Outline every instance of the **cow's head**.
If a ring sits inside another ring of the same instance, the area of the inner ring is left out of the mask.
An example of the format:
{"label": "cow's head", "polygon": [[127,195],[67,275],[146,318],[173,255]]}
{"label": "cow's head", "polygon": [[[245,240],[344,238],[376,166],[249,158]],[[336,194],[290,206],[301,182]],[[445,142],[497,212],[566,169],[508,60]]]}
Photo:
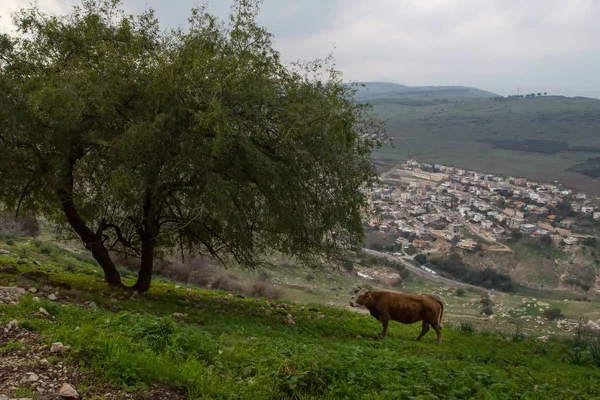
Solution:
{"label": "cow's head", "polygon": [[369,300],[371,295],[369,290],[363,288],[357,287],[359,288],[355,290],[355,296],[351,299],[350,304],[353,307],[363,306],[367,304]]}

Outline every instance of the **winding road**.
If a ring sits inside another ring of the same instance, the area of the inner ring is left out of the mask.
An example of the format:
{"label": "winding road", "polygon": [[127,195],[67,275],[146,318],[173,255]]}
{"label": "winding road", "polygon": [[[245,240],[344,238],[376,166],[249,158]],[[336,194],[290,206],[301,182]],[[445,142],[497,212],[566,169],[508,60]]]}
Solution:
{"label": "winding road", "polygon": [[506,293],[477,286],[468,284],[429,273],[415,266],[406,260],[409,257],[397,257],[390,254],[369,249],[363,248],[364,252],[375,256],[388,258],[389,260],[401,262],[410,272],[425,279],[445,284],[449,286],[469,288],[488,292],[492,292],[497,295],[509,296]]}

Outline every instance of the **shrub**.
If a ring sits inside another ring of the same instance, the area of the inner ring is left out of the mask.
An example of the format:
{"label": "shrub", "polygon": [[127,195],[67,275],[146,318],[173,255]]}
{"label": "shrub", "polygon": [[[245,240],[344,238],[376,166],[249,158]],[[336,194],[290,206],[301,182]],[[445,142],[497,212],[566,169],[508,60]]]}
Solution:
{"label": "shrub", "polygon": [[590,353],[592,360],[597,367],[600,367],[600,337],[597,337],[594,341],[589,344]]}
{"label": "shrub", "polygon": [[306,281],[310,282],[312,281],[316,279],[314,278],[316,278],[314,274],[310,273],[308,274],[307,274],[305,278],[306,280]]}
{"label": "shrub", "polygon": [[0,354],[8,354],[20,351],[24,349],[25,348],[23,344],[19,342],[11,341],[9,341],[4,347],[0,348]]}
{"label": "shrub", "polygon": [[553,320],[560,319],[563,317],[562,312],[559,308],[552,308],[544,311],[542,315],[545,318],[552,321]]}
{"label": "shrub", "polygon": [[54,249],[53,246],[44,243],[39,246],[39,249],[40,253],[45,254],[50,254],[52,253]]}
{"label": "shrub", "polygon": [[458,326],[458,330],[463,333],[467,334],[471,334],[475,331],[475,327],[474,326],[471,322],[467,321],[461,321]]}
{"label": "shrub", "polygon": [[465,289],[463,288],[458,288],[457,290],[456,288],[455,295],[461,297],[465,295],[466,293]]}
{"label": "shrub", "polygon": [[423,254],[417,254],[414,258],[415,261],[420,265],[424,265],[427,261],[427,256]]}
{"label": "shrub", "polygon": [[494,304],[490,297],[482,297],[480,301],[481,304],[487,307],[490,307]]}
{"label": "shrub", "polygon": [[344,261],[343,266],[344,269],[348,272],[350,272],[354,270],[354,266],[352,262],[350,261]]}
{"label": "shrub", "polygon": [[490,306],[484,306],[482,310],[481,309],[481,314],[488,315],[488,316],[493,314],[494,312],[492,307]]}

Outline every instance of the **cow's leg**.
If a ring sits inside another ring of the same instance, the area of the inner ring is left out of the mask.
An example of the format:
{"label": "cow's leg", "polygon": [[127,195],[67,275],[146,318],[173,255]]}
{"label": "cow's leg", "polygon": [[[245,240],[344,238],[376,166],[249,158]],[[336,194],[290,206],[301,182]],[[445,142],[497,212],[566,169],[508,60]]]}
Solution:
{"label": "cow's leg", "polygon": [[381,317],[382,328],[383,328],[381,336],[384,337],[387,335],[387,331],[389,322],[389,318],[383,317]]}
{"label": "cow's leg", "polygon": [[419,340],[428,332],[430,328],[428,327],[431,325],[424,320],[422,324],[422,330],[421,332],[415,340]]}
{"label": "cow's leg", "polygon": [[441,344],[442,342],[442,326],[438,324],[434,324],[436,325],[432,325],[432,326],[436,332],[437,336],[437,340],[438,344]]}

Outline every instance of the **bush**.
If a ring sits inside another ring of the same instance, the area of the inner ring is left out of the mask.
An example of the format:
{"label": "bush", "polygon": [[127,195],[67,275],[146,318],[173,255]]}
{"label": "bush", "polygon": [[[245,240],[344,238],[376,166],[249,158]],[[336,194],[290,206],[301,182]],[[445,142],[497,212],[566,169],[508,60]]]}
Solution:
{"label": "bush", "polygon": [[600,337],[596,337],[595,341],[590,342],[589,349],[590,349],[590,353],[592,360],[597,367],[600,367]]}
{"label": "bush", "polygon": [[481,304],[487,307],[490,307],[494,304],[490,297],[482,297],[480,301]]}
{"label": "bush", "polygon": [[419,265],[423,265],[427,263],[427,256],[423,254],[417,254],[414,258],[414,259]]}
{"label": "bush", "polygon": [[466,293],[465,289],[463,288],[458,288],[457,290],[456,288],[455,294],[456,296],[461,297],[465,295]]}
{"label": "bush", "polygon": [[475,331],[475,327],[474,326],[471,322],[467,321],[461,321],[458,326],[458,330],[463,333],[467,334],[471,334]]}
{"label": "bush", "polygon": [[481,314],[488,315],[488,316],[493,314],[494,312],[492,307],[490,306],[484,306],[482,310],[481,309]]}
{"label": "bush", "polygon": [[544,311],[542,315],[545,318],[552,321],[553,320],[561,319],[563,317],[562,312],[559,308],[552,308]]}
{"label": "bush", "polygon": [[352,262],[350,261],[344,261],[343,266],[344,269],[348,272],[350,272],[354,270],[354,266]]}
{"label": "bush", "polygon": [[310,282],[312,281],[316,279],[314,278],[316,278],[314,274],[310,273],[308,274],[307,274],[305,278],[306,280],[306,281]]}
{"label": "bush", "polygon": [[52,253],[54,249],[53,248],[51,245],[47,244],[41,244],[39,247],[39,249],[40,253],[44,254],[48,254]]}

